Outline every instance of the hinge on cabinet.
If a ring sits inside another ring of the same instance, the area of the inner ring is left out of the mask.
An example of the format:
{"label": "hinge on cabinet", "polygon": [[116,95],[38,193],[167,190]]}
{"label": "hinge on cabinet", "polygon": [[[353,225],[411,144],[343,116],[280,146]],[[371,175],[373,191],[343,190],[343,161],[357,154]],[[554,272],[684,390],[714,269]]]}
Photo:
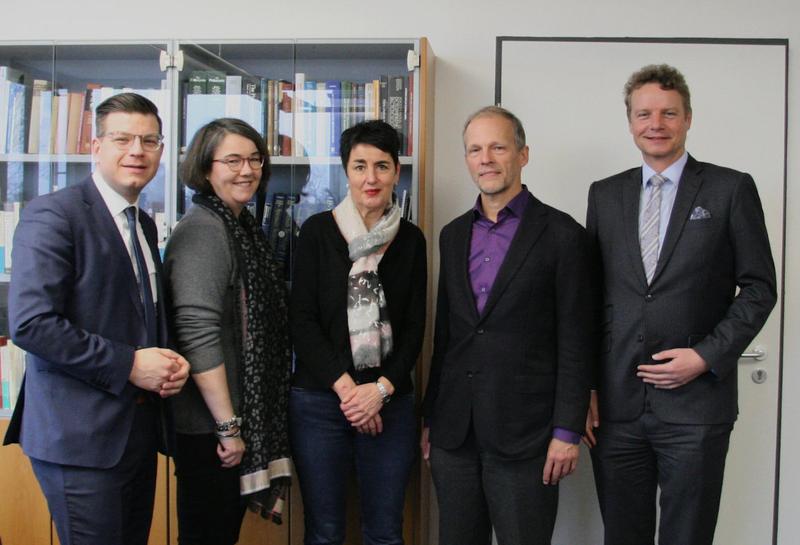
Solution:
{"label": "hinge on cabinet", "polygon": [[414,70],[420,65],[420,58],[418,53],[414,50],[408,50],[407,55],[407,68],[410,72]]}
{"label": "hinge on cabinet", "polygon": [[184,60],[183,51],[178,50],[175,55],[170,55],[165,51],[162,50],[160,56],[160,68],[162,72],[167,70],[169,68],[176,68],[180,72],[183,68]]}

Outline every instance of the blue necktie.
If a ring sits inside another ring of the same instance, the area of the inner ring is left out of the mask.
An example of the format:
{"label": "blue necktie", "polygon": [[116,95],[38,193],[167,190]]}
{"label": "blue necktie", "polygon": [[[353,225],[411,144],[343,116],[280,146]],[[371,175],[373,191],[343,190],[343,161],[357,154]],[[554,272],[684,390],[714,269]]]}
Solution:
{"label": "blue necktie", "polygon": [[157,346],[158,342],[155,308],[146,261],[140,244],[136,226],[136,207],[132,206],[125,209],[125,213],[127,218],[130,232],[132,246],[134,253],[138,274],[139,296],[144,308],[144,312],[145,324],[147,332],[147,347]]}

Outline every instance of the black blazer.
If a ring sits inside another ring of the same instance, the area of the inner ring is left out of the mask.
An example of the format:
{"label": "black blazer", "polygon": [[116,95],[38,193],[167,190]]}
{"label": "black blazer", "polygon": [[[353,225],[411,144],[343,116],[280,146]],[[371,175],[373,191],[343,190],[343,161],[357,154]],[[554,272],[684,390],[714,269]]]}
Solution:
{"label": "black blazer", "polygon": [[478,314],[468,274],[468,261],[474,211],[469,211],[443,228],[440,237],[440,270],[433,359],[423,411],[431,427],[431,443],[438,447],[452,449],[462,445],[472,422],[479,443],[493,454],[508,459],[521,459],[545,455],[555,425],[581,434],[585,424],[592,348],[592,302],[589,269],[588,241],[584,229],[569,216],[540,202],[531,195],[520,225],[494,283],[482,315]]}
{"label": "black blazer", "polygon": [[384,290],[393,336],[393,352],[378,369],[355,374],[347,324],[347,279],[352,263],[349,259],[347,245],[339,230],[332,213],[328,211],[312,216],[302,225],[295,254],[290,310],[292,340],[296,358],[292,386],[321,390],[328,389],[346,371],[357,381],[375,380],[382,374],[395,385],[396,395],[412,391],[411,371],[416,363],[421,348],[425,325],[427,277],[426,245],[422,232],[410,222],[402,220],[397,234],[379,263],[378,271]]}
{"label": "black blazer", "polygon": [[[732,423],[737,417],[737,359],[762,327],[776,301],[776,277],[762,209],[754,181],[750,175],[696,160],[690,156],[682,175],[654,278],[649,288],[646,282],[638,240],[639,201],[642,183],[641,168],[632,169],[593,184],[590,189],[587,216],[587,230],[597,245],[604,283],[600,374],[598,384],[601,418],[613,421],[628,421],[637,418],[644,409],[645,392],[656,415],[663,421],[680,424],[709,424]],[[636,377],[636,365],[651,361],[651,355],[663,349],[693,347],[712,369],[685,386],[672,390],[656,389]]]}

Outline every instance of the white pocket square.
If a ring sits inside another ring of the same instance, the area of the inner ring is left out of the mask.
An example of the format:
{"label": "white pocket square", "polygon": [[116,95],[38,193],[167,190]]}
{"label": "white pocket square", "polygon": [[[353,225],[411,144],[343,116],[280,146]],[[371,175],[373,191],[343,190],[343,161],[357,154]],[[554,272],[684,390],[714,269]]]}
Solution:
{"label": "white pocket square", "polygon": [[711,219],[711,213],[707,210],[697,205],[693,210],[690,217],[690,221],[696,220]]}

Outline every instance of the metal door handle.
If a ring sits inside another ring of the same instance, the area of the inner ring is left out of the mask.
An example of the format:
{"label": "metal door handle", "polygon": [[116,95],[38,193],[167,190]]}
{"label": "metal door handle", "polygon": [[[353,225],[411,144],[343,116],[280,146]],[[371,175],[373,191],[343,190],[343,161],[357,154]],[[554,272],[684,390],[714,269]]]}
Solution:
{"label": "metal door handle", "polygon": [[759,361],[765,360],[767,354],[765,350],[762,346],[755,346],[751,351],[745,352],[741,354],[740,359],[749,359]]}

